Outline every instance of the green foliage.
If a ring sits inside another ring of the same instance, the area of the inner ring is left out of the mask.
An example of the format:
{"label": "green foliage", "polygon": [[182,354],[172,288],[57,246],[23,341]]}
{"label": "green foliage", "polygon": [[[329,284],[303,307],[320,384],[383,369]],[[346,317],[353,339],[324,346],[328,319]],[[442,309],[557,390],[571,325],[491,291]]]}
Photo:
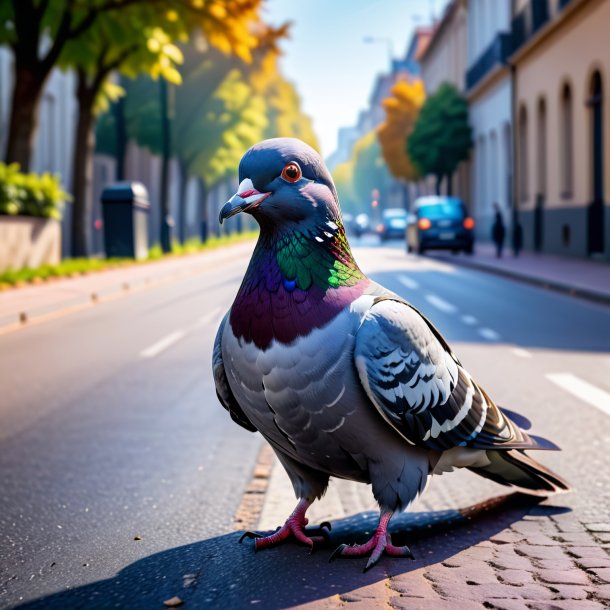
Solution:
{"label": "green foliage", "polygon": [[408,155],[422,175],[434,174],[438,183],[443,176],[452,175],[460,162],[466,160],[472,145],[472,136],[468,118],[468,102],[462,97],[454,86],[448,83],[443,83],[434,94],[427,98],[421,110],[413,130],[406,143]]}
{"label": "green foliage", "polygon": [[17,164],[6,165],[0,162],[0,215],[22,215],[57,219],[61,220],[64,203],[71,200],[71,196],[62,189],[59,176],[46,173],[42,174],[26,173],[20,172]]}

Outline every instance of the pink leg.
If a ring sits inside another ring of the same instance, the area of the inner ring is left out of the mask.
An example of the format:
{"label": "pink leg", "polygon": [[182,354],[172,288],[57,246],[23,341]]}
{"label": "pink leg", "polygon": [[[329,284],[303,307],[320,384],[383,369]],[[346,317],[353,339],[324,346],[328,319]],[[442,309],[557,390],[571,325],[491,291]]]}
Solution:
{"label": "pink leg", "polygon": [[323,535],[319,536],[307,536],[305,532],[305,526],[309,523],[305,514],[312,502],[302,497],[296,507],[283,526],[279,528],[272,535],[265,536],[252,532],[245,532],[240,539],[241,543],[245,537],[254,538],[255,542],[255,550],[258,550],[277,545],[292,536],[298,541],[308,546],[313,550],[314,542],[323,542],[327,540],[328,532],[331,528],[329,523],[325,522],[320,525],[320,529]]}
{"label": "pink leg", "polygon": [[364,557],[370,553],[370,557],[364,570],[364,573],[377,563],[384,552],[389,555],[395,557],[405,557],[414,558],[409,548],[406,546],[399,547],[392,544],[390,535],[387,531],[388,525],[393,513],[389,511],[381,514],[379,524],[373,536],[365,543],[361,545],[352,545],[350,546],[343,544],[338,547],[331,556],[329,561],[333,561],[337,556],[350,557]]}

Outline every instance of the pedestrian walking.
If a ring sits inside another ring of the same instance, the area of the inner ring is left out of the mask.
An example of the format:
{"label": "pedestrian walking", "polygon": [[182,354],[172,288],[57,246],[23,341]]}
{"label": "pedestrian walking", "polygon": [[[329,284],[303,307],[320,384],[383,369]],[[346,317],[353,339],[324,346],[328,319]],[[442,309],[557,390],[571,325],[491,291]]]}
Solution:
{"label": "pedestrian walking", "polygon": [[494,222],[492,226],[492,239],[496,247],[496,255],[499,259],[502,255],[502,251],[506,232],[501,212],[498,203],[494,203],[495,215]]}

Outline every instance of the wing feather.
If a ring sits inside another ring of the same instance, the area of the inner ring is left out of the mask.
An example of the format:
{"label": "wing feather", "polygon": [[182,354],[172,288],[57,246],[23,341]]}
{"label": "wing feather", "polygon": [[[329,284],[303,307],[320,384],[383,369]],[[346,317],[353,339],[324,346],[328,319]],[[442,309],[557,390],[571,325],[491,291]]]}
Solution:
{"label": "wing feather", "polygon": [[375,301],[365,317],[356,335],[354,358],[361,382],[370,399],[385,419],[412,444],[436,450],[445,450],[457,446],[465,446],[479,449],[500,448],[533,448],[539,445],[506,417],[462,366],[436,328],[411,305],[395,297],[384,297]]}

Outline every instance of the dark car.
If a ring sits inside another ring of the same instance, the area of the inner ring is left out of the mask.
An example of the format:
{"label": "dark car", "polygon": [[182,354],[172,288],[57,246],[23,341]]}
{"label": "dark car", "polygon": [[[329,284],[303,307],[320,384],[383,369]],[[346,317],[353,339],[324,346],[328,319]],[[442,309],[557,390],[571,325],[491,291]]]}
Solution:
{"label": "dark car", "polygon": [[377,226],[376,230],[382,242],[393,238],[399,238],[403,240],[407,223],[407,211],[401,208],[389,208],[382,211],[382,220]]}
{"label": "dark car", "polygon": [[473,251],[474,239],[474,220],[468,216],[464,203],[458,197],[439,196],[419,197],[414,203],[413,213],[409,217],[407,227],[407,248],[409,252],[415,251],[422,253],[429,249],[449,249],[455,252],[462,250],[470,255]]}

